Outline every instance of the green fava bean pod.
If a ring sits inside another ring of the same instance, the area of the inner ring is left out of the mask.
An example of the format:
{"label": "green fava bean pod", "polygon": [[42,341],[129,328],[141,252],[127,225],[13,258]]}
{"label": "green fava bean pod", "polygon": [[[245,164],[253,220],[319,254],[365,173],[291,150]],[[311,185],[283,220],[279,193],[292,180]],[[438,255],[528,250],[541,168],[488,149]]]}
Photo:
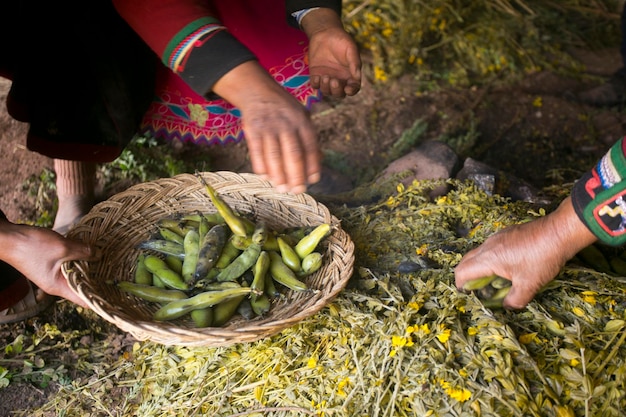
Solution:
{"label": "green fava bean pod", "polygon": [[200,243],[197,264],[193,276],[194,281],[204,278],[215,265],[219,258],[226,243],[228,233],[228,229],[226,225],[215,225],[208,231]]}
{"label": "green fava bean pod", "polygon": [[241,217],[233,211],[231,207],[223,200],[212,186],[211,187],[199,173],[197,176],[205,187],[206,190],[213,204],[226,223],[234,234],[240,236],[247,236],[247,222]]}
{"label": "green fava bean pod", "polygon": [[187,283],[193,283],[194,279],[194,275],[197,265],[199,257],[199,234],[194,228],[185,234],[184,245],[185,255],[182,266],[182,278]]}
{"label": "green fava bean pod", "polygon": [[245,297],[245,295],[241,295],[222,302],[218,304],[213,307],[213,321],[212,326],[217,327],[224,325],[227,321],[231,319],[237,311],[239,305]]}
{"label": "green fava bean pod", "polygon": [[323,258],[321,253],[317,252],[312,252],[303,259],[301,264],[302,268],[298,275],[303,276],[309,275],[317,271],[321,268],[323,262]]}
{"label": "green fava bean pod", "polygon": [[203,309],[199,309],[191,311],[190,315],[195,325],[200,328],[212,326],[214,315],[213,307],[208,307]]}
{"label": "green fava bean pod", "polygon": [[145,255],[141,253],[138,257],[137,263],[135,271],[134,278],[135,283],[140,284],[147,285],[151,285],[153,281],[153,276],[151,272],[146,269],[145,262]]}
{"label": "green fava bean pod", "polygon": [[251,298],[253,300],[259,296],[263,294],[265,287],[266,276],[268,272],[270,263],[270,259],[268,253],[262,250],[253,268],[253,279],[250,285],[252,291]]}
{"label": "green fava bean pod", "polygon": [[185,283],[180,275],[168,267],[164,260],[154,255],[146,255],[144,262],[147,269],[153,274],[161,280],[164,285],[170,288],[186,291],[190,287]]}
{"label": "green fava bean pod", "polygon": [[233,245],[233,240],[237,235],[232,235],[227,241],[222,251],[222,252],[215,265],[215,267],[219,269],[223,269],[231,263],[235,258],[241,254],[241,250]]}
{"label": "green fava bean pod", "polygon": [[277,240],[281,256],[284,263],[291,269],[296,272],[301,270],[301,258],[296,252],[282,237],[278,237]]}
{"label": "green fava bean pod", "polygon": [[294,248],[294,249],[301,259],[303,259],[315,250],[320,242],[331,233],[331,225],[327,223],[323,223],[315,228],[307,235],[301,239],[299,241]]}
{"label": "green fava bean pod", "polygon": [[160,321],[172,320],[181,317],[190,312],[197,309],[201,309],[213,306],[229,299],[243,295],[247,295],[251,292],[249,286],[215,291],[206,291],[184,300],[173,301],[165,305],[155,312],[154,319]]}
{"label": "green fava bean pod", "polygon": [[281,256],[277,252],[271,251],[269,252],[270,260],[270,264],[269,271],[274,280],[288,288],[297,291],[303,291],[308,288],[306,284],[298,279],[294,271],[291,270],[282,260]]}
{"label": "green fava bean pod", "polygon": [[187,294],[183,291],[170,289],[159,288],[152,285],[139,284],[127,281],[118,282],[118,288],[123,291],[136,296],[150,302],[165,303],[178,300],[183,300],[188,298]]}

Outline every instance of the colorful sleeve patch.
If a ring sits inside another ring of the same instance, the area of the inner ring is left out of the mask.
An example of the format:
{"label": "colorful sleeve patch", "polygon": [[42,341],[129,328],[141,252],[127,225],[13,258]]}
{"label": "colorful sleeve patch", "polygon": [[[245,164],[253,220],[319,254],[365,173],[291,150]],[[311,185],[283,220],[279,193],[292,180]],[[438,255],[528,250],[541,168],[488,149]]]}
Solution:
{"label": "colorful sleeve patch", "polygon": [[196,20],[188,25],[176,36],[169,43],[163,56],[163,62],[176,73],[181,72],[184,66],[183,62],[192,50],[203,43],[212,35],[218,32],[227,29],[214,18],[206,17]]}
{"label": "colorful sleeve patch", "polygon": [[607,153],[592,170],[576,183],[572,192],[572,201],[576,212],[581,220],[599,240],[607,244],[616,246],[626,244],[626,156],[624,139],[620,139]]}

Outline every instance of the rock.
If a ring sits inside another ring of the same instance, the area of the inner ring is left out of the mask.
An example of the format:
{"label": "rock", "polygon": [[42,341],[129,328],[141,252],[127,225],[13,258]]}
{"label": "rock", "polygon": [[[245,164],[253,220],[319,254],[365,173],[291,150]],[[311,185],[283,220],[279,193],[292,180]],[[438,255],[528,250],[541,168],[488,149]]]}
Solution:
{"label": "rock", "polygon": [[462,169],[457,173],[456,178],[462,180],[471,180],[475,182],[478,187],[490,195],[497,194],[503,196],[512,198],[514,200],[535,203],[547,204],[548,202],[540,197],[537,189],[530,184],[521,179],[492,167],[484,163],[475,160],[471,158],[467,158],[464,162]]}
{"label": "rock", "polygon": [[[408,175],[403,176],[400,182],[407,186],[415,180],[446,179],[451,178],[458,167],[459,159],[455,152],[445,143],[437,141],[429,141],[421,144],[409,153],[389,164],[378,177],[377,181],[383,181],[388,178],[395,175],[408,172]],[[440,196],[447,192],[448,187],[444,186],[434,189],[431,193],[431,197]]]}

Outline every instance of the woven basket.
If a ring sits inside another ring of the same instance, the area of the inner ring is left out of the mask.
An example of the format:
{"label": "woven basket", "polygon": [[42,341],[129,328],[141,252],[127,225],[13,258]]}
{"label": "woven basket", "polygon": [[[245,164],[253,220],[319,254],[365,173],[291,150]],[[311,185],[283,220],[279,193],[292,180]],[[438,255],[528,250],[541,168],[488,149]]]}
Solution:
{"label": "woven basket", "polygon": [[68,237],[87,242],[94,246],[99,254],[99,259],[93,262],[75,261],[63,263],[62,270],[70,286],[97,314],[140,340],[150,340],[168,345],[205,346],[224,346],[236,343],[255,341],[277,333],[318,312],[345,287],[353,271],[354,245],[347,233],[341,229],[338,219],[331,215],[328,209],[305,193],[297,195],[278,193],[268,182],[253,174],[236,174],[229,172],[201,173],[205,179],[232,208],[239,212],[252,215],[253,220],[264,220],[271,229],[278,230],[287,227],[312,226],[327,222],[333,225],[333,233],[319,245],[325,260],[322,268],[304,280],[313,291],[286,291],[265,316],[246,320],[237,315],[222,327],[196,328],[191,320],[186,318],[165,322],[153,321],[152,316],[159,306],[122,292],[112,282],[133,279],[138,253],[137,245],[157,233],[157,220],[178,214],[216,211],[204,187],[194,175],[186,174],[136,185],[98,204],[68,233]]}

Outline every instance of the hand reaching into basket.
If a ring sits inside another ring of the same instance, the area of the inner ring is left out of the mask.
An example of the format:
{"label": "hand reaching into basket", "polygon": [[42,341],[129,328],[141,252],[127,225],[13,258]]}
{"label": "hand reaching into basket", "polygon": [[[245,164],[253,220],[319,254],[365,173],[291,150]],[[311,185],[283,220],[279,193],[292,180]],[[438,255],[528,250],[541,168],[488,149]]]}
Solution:
{"label": "hand reaching into basket", "polygon": [[86,260],[92,257],[92,249],[84,243],[68,239],[53,231],[45,228],[11,223],[5,220],[0,220],[0,259],[11,265],[46,293],[52,295],[59,296],[87,308],[87,304],[70,289],[61,271],[61,266],[63,262],[71,260]]}
{"label": "hand reaching into basket", "polygon": [[481,246],[467,253],[455,269],[456,285],[461,290],[468,281],[495,274],[512,281],[511,289],[503,301],[503,307],[513,309],[521,309],[527,305],[542,287],[554,279],[567,260],[571,259],[580,250],[596,241],[595,237],[579,219],[574,210],[571,198],[566,198],[555,212],[531,222],[508,227],[487,239]]}

